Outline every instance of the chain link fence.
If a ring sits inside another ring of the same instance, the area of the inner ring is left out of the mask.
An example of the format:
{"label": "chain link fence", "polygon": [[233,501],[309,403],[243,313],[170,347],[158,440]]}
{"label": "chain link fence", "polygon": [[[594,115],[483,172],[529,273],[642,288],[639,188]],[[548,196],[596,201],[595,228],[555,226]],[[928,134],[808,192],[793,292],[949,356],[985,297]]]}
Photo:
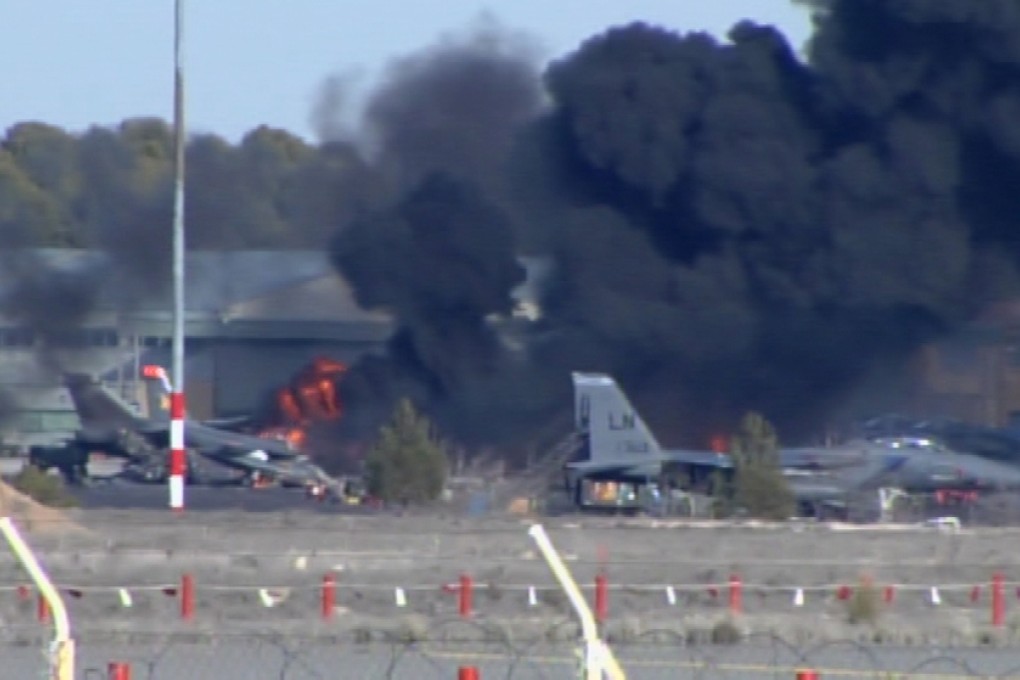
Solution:
{"label": "chain link fence", "polygon": [[[92,635],[78,642],[77,678],[96,680],[111,679],[110,663],[128,664],[132,680],[220,680],[227,677],[255,680],[337,680],[348,679],[453,680],[461,667],[475,667],[483,680],[502,679],[508,680],[577,678],[579,651],[574,624],[567,622],[549,627],[542,636],[512,640],[500,631],[482,625],[451,621],[411,635],[371,635],[321,636],[258,632],[243,634],[237,632],[114,634]],[[846,640],[806,645],[770,635],[719,638],[705,642],[694,641],[674,631],[652,631],[611,645],[630,680],[774,678],[793,678],[803,669],[815,670],[820,677],[928,680],[1020,678],[1020,656],[1015,648],[989,646],[936,649],[925,646],[891,646]],[[45,678],[45,641],[6,636],[0,644],[0,677],[22,679]]]}

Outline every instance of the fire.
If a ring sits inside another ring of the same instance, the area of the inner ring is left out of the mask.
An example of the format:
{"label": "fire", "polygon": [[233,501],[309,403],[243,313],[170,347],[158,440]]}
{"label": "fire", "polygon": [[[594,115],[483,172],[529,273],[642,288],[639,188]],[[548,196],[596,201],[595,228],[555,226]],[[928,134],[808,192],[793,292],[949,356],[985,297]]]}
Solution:
{"label": "fire", "polygon": [[276,425],[263,431],[261,435],[284,439],[297,449],[303,448],[307,440],[307,426],[312,423],[339,419],[343,412],[342,404],[337,392],[336,383],[348,369],[344,363],[320,356],[298,373],[290,383],[277,391],[275,403],[277,413],[275,417]]}

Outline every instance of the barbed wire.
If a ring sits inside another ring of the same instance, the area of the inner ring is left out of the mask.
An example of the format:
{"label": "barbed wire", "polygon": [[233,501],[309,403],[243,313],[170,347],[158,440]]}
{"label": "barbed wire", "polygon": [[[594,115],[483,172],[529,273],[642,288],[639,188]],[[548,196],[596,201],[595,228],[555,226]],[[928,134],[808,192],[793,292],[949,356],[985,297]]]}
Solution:
{"label": "barbed wire", "polygon": [[[526,639],[511,638],[503,629],[481,622],[450,620],[419,628],[409,626],[402,631],[376,632],[365,629],[341,635],[290,634],[284,631],[243,633],[217,632],[195,633],[93,634],[78,643],[78,677],[88,680],[107,680],[111,661],[130,665],[132,680],[210,680],[233,677],[255,680],[367,680],[456,679],[458,667],[475,667],[483,680],[553,679],[575,677],[579,661],[576,623],[561,621]],[[848,639],[806,644],[771,634],[742,635],[730,624],[718,624],[703,641],[673,630],[649,630],[629,638],[610,641],[630,680],[690,679],[794,678],[798,670],[810,669],[825,677],[913,680],[1020,679],[1020,661],[1014,651],[991,645],[945,649],[870,644]],[[40,645],[1,639],[0,644],[5,677],[32,678],[45,668]]]}

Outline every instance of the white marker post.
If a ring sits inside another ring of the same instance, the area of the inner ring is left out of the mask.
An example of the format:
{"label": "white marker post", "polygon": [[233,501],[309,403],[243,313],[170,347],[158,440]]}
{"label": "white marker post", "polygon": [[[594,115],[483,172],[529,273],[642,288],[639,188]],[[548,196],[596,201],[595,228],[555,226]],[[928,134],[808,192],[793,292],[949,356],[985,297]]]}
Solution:
{"label": "white marker post", "polygon": [[611,651],[598,636],[597,627],[592,613],[578,587],[551,542],[543,527],[536,524],[529,529],[529,534],[534,540],[553,573],[566,593],[580,620],[584,644],[584,680],[601,680],[606,674],[613,680],[625,680],[626,677]]}
{"label": "white marker post", "polygon": [[0,529],[14,554],[27,571],[53,614],[54,628],[54,637],[51,647],[49,677],[55,680],[75,680],[75,648],[70,629],[70,622],[66,607],[59,593],[27,544],[23,539],[10,517],[1,517],[0,522]]}

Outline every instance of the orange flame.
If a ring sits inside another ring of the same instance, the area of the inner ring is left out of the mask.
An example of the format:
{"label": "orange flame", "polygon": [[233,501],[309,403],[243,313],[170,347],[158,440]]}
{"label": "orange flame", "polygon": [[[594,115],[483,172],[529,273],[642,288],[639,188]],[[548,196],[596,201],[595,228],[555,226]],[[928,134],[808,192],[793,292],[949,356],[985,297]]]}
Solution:
{"label": "orange flame", "polygon": [[264,430],[264,435],[284,439],[297,448],[302,448],[307,440],[307,426],[314,422],[339,419],[344,411],[336,387],[336,381],[341,378],[348,369],[344,363],[321,356],[301,370],[288,385],[278,389],[276,397],[276,418],[278,426]]}

